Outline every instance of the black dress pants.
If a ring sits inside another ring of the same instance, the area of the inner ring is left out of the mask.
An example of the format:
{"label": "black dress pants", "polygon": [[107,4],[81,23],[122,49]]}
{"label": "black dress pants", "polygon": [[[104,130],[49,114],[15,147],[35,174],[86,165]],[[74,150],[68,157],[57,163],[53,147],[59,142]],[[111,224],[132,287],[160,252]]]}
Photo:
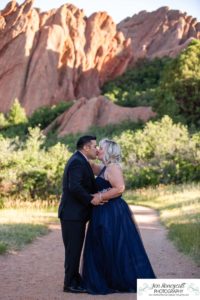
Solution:
{"label": "black dress pants", "polygon": [[65,272],[64,285],[67,286],[77,286],[81,284],[81,277],[79,273],[79,269],[80,259],[82,249],[85,235],[85,231],[86,223],[85,221],[76,221],[62,220],[61,218],[61,222],[62,236],[65,249],[65,262],[64,266],[65,268]]}

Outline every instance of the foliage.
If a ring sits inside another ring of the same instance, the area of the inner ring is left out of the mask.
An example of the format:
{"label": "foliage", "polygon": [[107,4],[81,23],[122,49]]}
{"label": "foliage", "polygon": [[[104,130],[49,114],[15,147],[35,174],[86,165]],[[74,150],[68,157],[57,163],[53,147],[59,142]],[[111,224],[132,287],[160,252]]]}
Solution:
{"label": "foliage", "polygon": [[58,143],[47,150],[45,150],[44,145],[46,138],[38,127],[33,128],[29,128],[29,134],[27,140],[23,143],[18,140],[20,139],[3,139],[0,144],[0,161],[1,173],[0,180],[2,184],[2,189],[0,192],[4,198],[9,195],[16,199],[27,200],[45,199],[48,197],[52,197],[52,199],[58,198],[58,196],[61,192],[61,184],[62,174],[65,162],[70,154],[66,147],[62,144]]}
{"label": "foliage", "polygon": [[193,40],[186,49],[166,66],[163,72],[161,79],[159,88],[157,89],[156,100],[154,104],[154,109],[161,115],[167,114],[173,118],[174,120],[183,121],[189,125],[193,124],[199,127],[200,125],[200,40]]}
{"label": "foliage", "polygon": [[22,108],[20,104],[18,99],[15,99],[14,102],[11,107],[7,117],[9,125],[17,125],[22,123],[26,123],[27,121],[26,113],[25,112],[24,108]]}
{"label": "foliage", "polygon": [[4,198],[1,197],[0,200],[0,209],[4,208]]}
{"label": "foliage", "polygon": [[4,242],[0,242],[0,255],[6,253],[7,249],[8,248],[6,243]]}
{"label": "foliage", "polygon": [[34,127],[40,125],[40,128],[43,129],[49,125],[55,118],[65,111],[70,108],[73,102],[61,102],[56,105],[54,105],[50,107],[41,107],[36,110],[31,116],[29,119],[29,126]]}
{"label": "foliage", "polygon": [[157,112],[159,118],[165,115],[169,115],[174,121],[179,122],[198,128],[200,127],[200,44],[200,40],[194,40],[175,58],[166,58],[141,61],[134,66],[134,68],[129,70],[119,77],[114,80],[107,83],[103,86],[102,91],[109,99],[118,104],[124,106],[152,106],[155,112]]}
{"label": "foliage", "polygon": [[[200,132],[190,134],[186,126],[179,123],[175,124],[169,117],[165,116],[161,120],[153,121],[149,121],[146,125],[127,122],[120,125],[112,125],[102,128],[93,127],[85,133],[97,135],[98,140],[104,137],[112,138],[121,144],[123,158],[123,162],[125,173],[126,185],[133,188],[162,183],[166,184],[173,182],[179,183],[190,181],[198,181],[200,177]],[[13,139],[0,137],[0,166],[1,170],[0,179],[0,196],[3,207],[5,204],[5,199],[31,200],[33,201],[51,199],[53,201],[58,200],[61,192],[61,183],[64,166],[66,161],[75,149],[75,145],[78,138],[82,133],[75,135],[69,135],[61,139],[51,137],[52,141],[43,135],[39,127],[29,128],[27,140],[22,141],[18,138]]]}
{"label": "foliage", "polygon": [[69,109],[73,102],[61,102],[58,104],[51,107],[41,107],[36,110],[30,117],[26,117],[24,109],[20,105],[20,103],[16,100],[7,115],[0,113],[0,126],[1,132],[4,137],[14,138],[16,136],[20,136],[23,140],[28,132],[28,128],[33,127],[40,126],[41,129],[43,129],[49,125],[53,120],[66,110]]}
{"label": "foliage", "polygon": [[6,119],[5,115],[2,113],[0,113],[0,129],[1,129],[7,126],[8,125],[8,121]]}
{"label": "foliage", "polygon": [[28,119],[25,112],[24,108],[20,105],[20,103],[17,98],[15,100],[7,114],[0,113],[0,127],[1,133],[4,137],[8,137],[23,136],[26,134],[28,126]]}
{"label": "foliage", "polygon": [[[120,135],[124,131],[130,129],[134,131],[135,130],[143,127],[144,124],[139,122],[137,123],[130,121],[125,121],[119,124],[111,124],[104,127],[94,126],[90,127],[87,131],[83,133],[71,134],[65,136],[65,137],[57,139],[55,136],[49,136],[51,140],[51,137],[52,139],[52,143],[57,143],[58,141],[65,144],[69,149],[70,151],[74,152],[75,150],[76,142],[81,135],[86,134],[91,135],[95,135],[97,138],[97,142],[103,138],[108,137],[108,138],[112,138],[116,135]],[[46,142],[51,144],[51,141]]]}
{"label": "foliage", "polygon": [[156,89],[159,84],[162,72],[165,66],[172,59],[164,57],[166,58],[156,58],[151,61],[145,60],[141,60],[131,69],[126,72],[121,76],[112,81],[108,82],[103,86],[102,91],[104,94],[106,96],[114,102],[119,105],[126,106],[148,106],[152,104],[154,100],[155,96]]}
{"label": "foliage", "polygon": [[186,126],[179,124],[174,124],[168,116],[166,116],[160,121],[153,122],[151,121],[147,123],[143,130],[138,130],[134,132],[130,130],[124,131],[120,136],[116,136],[116,139],[120,144],[122,148],[123,158],[125,165],[127,181],[129,187],[140,187],[148,185],[156,185],[160,183],[165,183],[165,184],[173,182],[180,183],[182,182],[200,180],[200,154],[199,133],[191,137]]}

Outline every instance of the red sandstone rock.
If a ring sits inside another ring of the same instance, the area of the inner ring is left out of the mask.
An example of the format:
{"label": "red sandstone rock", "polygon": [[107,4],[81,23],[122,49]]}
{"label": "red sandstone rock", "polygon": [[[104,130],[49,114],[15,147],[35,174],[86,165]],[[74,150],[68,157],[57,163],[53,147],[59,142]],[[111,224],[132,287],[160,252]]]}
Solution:
{"label": "red sandstone rock", "polygon": [[116,26],[110,16],[103,12],[95,13],[88,18],[85,16],[83,11],[70,4],[63,5],[59,8],[41,14],[38,9],[32,8],[33,0],[26,0],[22,5],[18,5],[15,1],[10,2],[0,14],[0,111],[7,112],[15,98],[18,98],[28,114],[32,113],[35,109],[41,106],[54,104],[64,100],[72,100],[81,96],[90,97],[96,96],[100,94],[100,87],[104,82],[121,74],[126,68],[132,56],[132,51],[130,47],[130,40],[125,40],[123,34],[116,31]]}
{"label": "red sandstone rock", "polygon": [[51,124],[44,130],[45,135],[46,134],[56,127],[58,136],[62,137],[70,133],[85,132],[92,126],[94,125],[102,127],[111,124],[115,124],[120,123],[126,120],[130,120],[135,122],[142,121],[147,121],[151,118],[155,116],[155,114],[150,107],[139,107],[133,108],[125,107],[121,107],[113,103],[103,96],[99,96],[90,99],[82,98],[76,101],[74,105],[60,116]]}
{"label": "red sandstone rock", "polygon": [[152,12],[141,11],[139,14],[136,14],[131,17],[127,18],[118,24],[117,28],[124,33],[125,37],[131,39],[132,48],[134,55],[132,63],[136,62],[138,59],[143,57],[150,58],[168,56],[174,57],[184,48],[185,48],[192,38],[200,39],[200,23],[195,19],[183,12],[176,10],[171,10],[167,7],[162,7],[157,10]]}

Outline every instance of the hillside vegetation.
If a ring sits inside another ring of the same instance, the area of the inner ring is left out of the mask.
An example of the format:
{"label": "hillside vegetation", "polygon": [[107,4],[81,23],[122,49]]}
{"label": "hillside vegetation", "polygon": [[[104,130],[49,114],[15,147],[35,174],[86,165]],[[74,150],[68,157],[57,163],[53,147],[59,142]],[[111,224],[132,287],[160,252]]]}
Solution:
{"label": "hillside vegetation", "polygon": [[[104,137],[113,138],[120,143],[123,155],[123,166],[125,173],[127,187],[134,188],[162,184],[191,182],[200,180],[200,134],[199,130],[200,110],[199,90],[200,78],[200,41],[194,41],[175,59],[163,58],[138,63],[136,67],[117,79],[104,86],[103,91],[115,102],[121,105],[152,105],[158,114],[157,119],[150,121],[145,124],[127,122],[116,125],[110,125],[103,128],[93,127],[87,133],[97,134],[98,140]],[[64,165],[67,159],[75,149],[75,142],[81,134],[69,135],[60,140],[53,131],[47,136],[43,135],[42,130],[54,120],[57,116],[70,107],[72,103],[65,102],[52,107],[42,107],[36,111],[28,118],[17,100],[16,100],[7,115],[0,114],[0,166],[1,170],[0,179],[0,205],[3,206],[6,199],[18,199],[35,201],[39,199],[58,199],[61,192],[61,181]]]}
{"label": "hillside vegetation", "polygon": [[167,58],[155,59],[151,61],[139,61],[134,69],[129,70],[123,75],[103,86],[102,91],[105,95],[117,104],[124,106],[152,106],[154,110],[158,113],[158,118],[164,115],[168,115],[175,121],[180,121],[190,126],[200,127],[200,40],[193,40],[186,49],[179,54],[175,59]]}

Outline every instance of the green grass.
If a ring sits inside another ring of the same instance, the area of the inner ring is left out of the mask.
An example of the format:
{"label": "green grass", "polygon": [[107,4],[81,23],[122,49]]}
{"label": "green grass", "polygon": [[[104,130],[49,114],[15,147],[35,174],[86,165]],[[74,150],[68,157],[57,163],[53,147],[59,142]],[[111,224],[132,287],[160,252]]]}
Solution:
{"label": "green grass", "polygon": [[6,243],[4,242],[0,242],[0,254],[4,254],[7,250],[7,248],[8,248]]}
{"label": "green grass", "polygon": [[41,236],[46,234],[50,231],[48,225],[52,222],[57,222],[57,217],[56,212],[52,209],[38,209],[33,206],[32,209],[30,203],[28,208],[19,208],[1,209],[0,212],[0,254],[3,254],[7,252],[11,253],[14,251],[20,250],[27,244],[31,243],[36,237]]}
{"label": "green grass", "polygon": [[159,211],[161,221],[168,229],[168,236],[173,241],[180,251],[191,256],[196,262],[200,263],[200,184],[186,184],[182,185],[178,185],[160,186],[156,188],[149,188],[126,192],[125,197],[129,204],[140,205],[151,207]]}

